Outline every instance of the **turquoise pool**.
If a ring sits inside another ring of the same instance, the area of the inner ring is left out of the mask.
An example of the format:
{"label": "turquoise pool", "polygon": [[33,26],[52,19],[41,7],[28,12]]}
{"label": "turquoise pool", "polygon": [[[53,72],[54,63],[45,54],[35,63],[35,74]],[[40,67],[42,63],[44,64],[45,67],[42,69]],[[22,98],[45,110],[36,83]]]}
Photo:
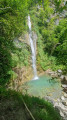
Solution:
{"label": "turquoise pool", "polygon": [[54,79],[52,80],[50,76],[42,75],[44,76],[40,76],[38,80],[32,80],[28,82],[27,82],[22,86],[23,90],[23,92],[28,94],[32,96],[41,97],[41,98],[45,96],[51,96],[51,97],[56,99],[60,97],[62,93],[61,83],[60,80],[56,79]]}

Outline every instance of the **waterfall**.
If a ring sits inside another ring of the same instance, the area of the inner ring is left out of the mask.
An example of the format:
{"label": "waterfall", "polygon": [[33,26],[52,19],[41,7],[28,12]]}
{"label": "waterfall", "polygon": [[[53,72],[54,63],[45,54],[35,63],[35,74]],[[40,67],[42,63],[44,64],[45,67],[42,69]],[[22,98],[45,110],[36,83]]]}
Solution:
{"label": "waterfall", "polygon": [[[38,79],[36,66],[36,39],[33,43],[32,35],[31,24],[30,16],[28,14],[28,21],[29,33],[29,39],[31,48],[32,56],[32,64],[34,75],[33,81],[34,80]],[[34,44],[35,41],[35,46]]]}

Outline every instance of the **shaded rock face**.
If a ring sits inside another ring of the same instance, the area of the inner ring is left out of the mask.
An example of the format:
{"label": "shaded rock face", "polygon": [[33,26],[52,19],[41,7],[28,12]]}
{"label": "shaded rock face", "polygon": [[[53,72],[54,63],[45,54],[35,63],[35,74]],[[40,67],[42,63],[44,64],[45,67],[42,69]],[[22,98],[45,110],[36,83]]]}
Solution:
{"label": "shaded rock face", "polygon": [[27,67],[19,68],[15,67],[17,68],[13,68],[13,71],[17,74],[17,78],[15,80],[11,80],[11,83],[10,83],[8,88],[18,91],[22,91],[22,84],[27,81],[31,80],[33,76],[32,67],[28,67],[27,69]]}
{"label": "shaded rock face", "polygon": [[18,40],[29,45],[30,46],[29,38],[29,34],[27,33],[25,34],[23,35],[25,36],[21,35],[18,39]]}
{"label": "shaded rock face", "polygon": [[[17,75],[18,77],[14,80],[12,80],[9,86],[9,88],[14,89],[19,91],[21,88],[22,90],[21,86],[23,83],[27,81],[32,79],[33,77],[33,72],[31,64],[32,64],[31,61],[32,60],[29,60],[30,64],[31,62],[30,67],[26,68],[27,67],[20,68],[16,68],[18,67],[13,68],[13,70]],[[24,43],[28,45],[29,48],[30,46],[29,34],[27,31],[25,34],[20,36],[19,38],[15,38],[14,41],[16,47],[18,48],[22,48],[22,45],[19,43]],[[35,46],[36,46],[35,41],[36,39],[37,41],[37,36],[35,32],[33,30],[32,33],[32,38],[34,42],[33,41],[34,45]],[[36,55],[37,53],[37,46],[36,48]],[[31,52],[31,49],[30,50]]]}
{"label": "shaded rock face", "polygon": [[[30,46],[29,33],[27,32],[26,34],[22,35],[18,38],[18,40],[29,45]],[[34,47],[35,45],[35,40],[37,40],[37,36],[35,32],[33,30],[32,32],[32,38],[34,42]]]}

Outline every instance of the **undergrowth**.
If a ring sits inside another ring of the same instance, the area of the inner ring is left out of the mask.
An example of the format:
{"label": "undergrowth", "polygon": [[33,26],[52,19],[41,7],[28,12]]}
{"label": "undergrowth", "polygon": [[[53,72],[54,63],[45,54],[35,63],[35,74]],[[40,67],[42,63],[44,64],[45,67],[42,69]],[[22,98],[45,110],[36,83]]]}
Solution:
{"label": "undergrowth", "polygon": [[31,9],[30,13],[32,24],[32,31],[35,31],[37,35],[38,39],[37,40],[37,64],[39,71],[40,69],[40,68],[44,70],[51,69],[54,71],[58,71],[56,70],[60,69],[64,71],[65,70],[65,66],[62,64],[61,64],[57,61],[57,57],[47,54],[49,53],[45,51],[46,44],[44,43],[44,39],[41,33],[40,33],[39,29],[42,29],[41,26],[38,26],[38,21],[39,23],[40,19],[38,16],[41,14],[41,10],[37,10],[37,5],[36,7]]}
{"label": "undergrowth", "polygon": [[[25,110],[23,100],[24,100],[27,106],[31,112],[35,119],[36,120],[61,120],[61,118],[58,112],[53,108],[52,104],[51,104],[43,99],[42,99],[35,97],[31,97],[27,95],[23,95],[20,93],[15,92],[17,91],[8,90],[4,89],[6,88],[0,87],[0,102],[1,103],[4,101],[5,101],[4,105],[2,103],[2,109],[1,107],[1,104],[0,105],[0,107],[1,109],[0,108],[0,114],[1,112],[0,118],[3,116],[5,120],[6,120],[6,119],[8,115],[8,119],[11,120],[13,120],[13,119],[11,119],[12,117],[10,119],[9,115],[9,111],[6,115],[6,109],[4,107],[6,103],[7,105],[7,101],[9,105],[9,108],[12,108],[11,115],[11,116],[14,116],[13,111],[12,113],[13,109],[15,113],[17,110],[17,106],[19,107],[18,110],[18,112],[21,107],[23,112],[24,111],[25,112]],[[19,120],[27,120],[23,118],[22,118]],[[14,119],[15,120],[17,120],[19,119],[14,117]],[[4,111],[2,114],[1,110],[2,110],[4,109]],[[30,120],[32,120],[31,118],[30,116]],[[9,103],[10,100],[10,105]],[[27,113],[25,114],[29,114]],[[20,114],[21,116],[21,113]],[[26,113],[27,111],[28,112],[27,110]]]}

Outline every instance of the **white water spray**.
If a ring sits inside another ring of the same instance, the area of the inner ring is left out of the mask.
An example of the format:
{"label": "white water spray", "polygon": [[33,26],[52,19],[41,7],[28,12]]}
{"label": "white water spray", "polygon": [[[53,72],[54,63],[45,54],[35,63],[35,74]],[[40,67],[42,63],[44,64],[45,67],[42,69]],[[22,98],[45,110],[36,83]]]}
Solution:
{"label": "white water spray", "polygon": [[28,21],[29,33],[29,37],[31,49],[32,55],[32,64],[34,75],[33,81],[34,80],[38,79],[36,66],[36,39],[35,42],[35,47],[34,44],[32,37],[31,24],[30,16],[28,16]]}

